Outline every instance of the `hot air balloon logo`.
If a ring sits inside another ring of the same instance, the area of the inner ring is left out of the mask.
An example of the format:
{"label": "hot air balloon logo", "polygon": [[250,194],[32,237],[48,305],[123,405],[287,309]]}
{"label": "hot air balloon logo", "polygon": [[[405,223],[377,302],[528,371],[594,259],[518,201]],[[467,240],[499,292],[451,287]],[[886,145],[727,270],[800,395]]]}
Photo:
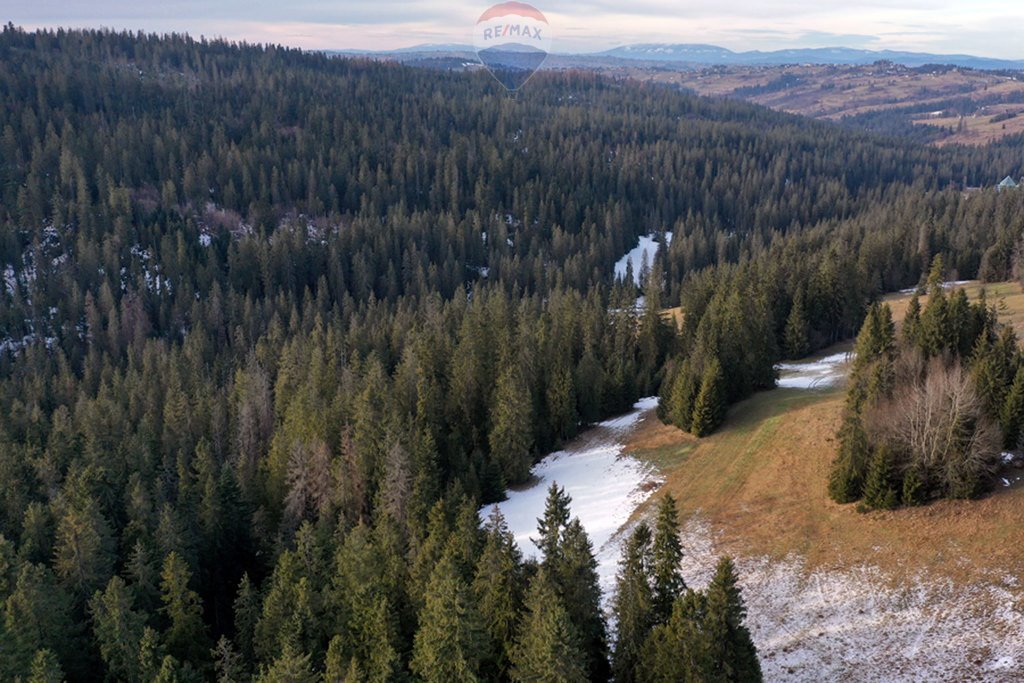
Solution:
{"label": "hot air balloon logo", "polygon": [[478,57],[499,82],[511,91],[515,91],[522,87],[542,65],[548,56],[551,46],[551,36],[548,21],[541,12],[529,4],[512,1],[495,5],[483,13],[475,26],[474,43]]}

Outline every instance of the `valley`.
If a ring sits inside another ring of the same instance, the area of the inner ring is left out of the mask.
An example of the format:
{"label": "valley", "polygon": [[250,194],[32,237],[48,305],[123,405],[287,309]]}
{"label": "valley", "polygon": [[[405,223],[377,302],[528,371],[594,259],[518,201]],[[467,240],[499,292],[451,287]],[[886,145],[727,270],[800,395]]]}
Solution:
{"label": "valley", "polygon": [[[1024,174],[1013,107],[1024,100],[1012,73],[876,63],[857,50],[846,67],[755,66],[808,53],[729,53],[730,68],[683,63],[694,50],[648,46],[583,64],[557,55],[541,73],[491,74],[456,55],[340,55],[283,46],[107,29],[30,29],[0,28],[0,618],[0,680],[48,683],[104,680],[265,683],[550,681],[644,683],[846,680],[1006,680],[1021,676],[1022,471],[1004,452],[1024,444],[1024,355],[1010,329],[1024,330],[1024,293],[1018,283],[1024,246],[1024,192],[994,183]],[[966,135],[972,114],[985,119],[987,145],[951,144],[944,114]],[[530,15],[540,28],[544,13],[511,2],[492,9],[492,18]],[[913,304],[911,287],[925,281],[929,295]]]}
{"label": "valley", "polygon": [[[590,71],[611,77],[674,86],[705,96],[737,99],[793,114],[911,138],[939,146],[954,144],[979,146],[1024,133],[1024,81],[1018,63],[945,56],[909,55],[820,50],[792,51],[776,55],[754,54],[745,59],[712,46],[674,46],[635,46],[591,55],[550,55],[543,69],[555,72]],[[473,51],[454,47],[375,54],[375,58],[435,69],[475,70],[477,58]]]}
{"label": "valley", "polygon": [[1024,132],[1024,84],[1024,79],[1016,72],[992,72],[945,66],[907,67],[887,61],[869,65],[830,65],[802,64],[771,66],[718,66],[687,69],[664,67],[631,67],[627,65],[607,70],[622,76],[682,87],[702,95],[740,99],[787,112],[824,120],[847,123],[885,132],[909,135],[936,145],[958,144],[981,145]]}

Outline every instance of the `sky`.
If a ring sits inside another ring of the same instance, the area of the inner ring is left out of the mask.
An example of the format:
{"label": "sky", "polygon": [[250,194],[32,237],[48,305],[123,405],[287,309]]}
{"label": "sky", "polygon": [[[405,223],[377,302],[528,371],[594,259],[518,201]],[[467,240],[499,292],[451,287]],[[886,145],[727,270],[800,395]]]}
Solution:
{"label": "sky", "polygon": [[[629,43],[656,42],[713,44],[736,50],[842,46],[877,50],[886,49],[969,54],[1010,59],[1024,59],[1024,0],[676,0],[531,0],[547,16],[555,41],[553,52],[593,52]],[[139,29],[156,32],[186,32],[192,35],[281,44],[309,49],[351,49],[384,50],[429,43],[472,43],[473,24],[493,1],[449,0],[430,2],[403,0],[287,0],[88,0],[4,0],[0,5],[0,21],[27,27],[95,27]]]}

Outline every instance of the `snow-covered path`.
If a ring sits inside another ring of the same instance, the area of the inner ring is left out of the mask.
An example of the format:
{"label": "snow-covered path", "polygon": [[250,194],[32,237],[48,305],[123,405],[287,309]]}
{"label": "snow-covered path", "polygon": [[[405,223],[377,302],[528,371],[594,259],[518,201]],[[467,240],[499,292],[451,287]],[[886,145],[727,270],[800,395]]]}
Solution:
{"label": "snow-covered path", "polygon": [[[607,599],[613,586],[619,555],[621,536],[618,532],[625,525],[636,508],[650,496],[659,483],[655,470],[649,465],[623,454],[624,444],[642,417],[652,414],[657,405],[657,398],[647,398],[638,402],[632,411],[622,416],[599,424],[583,433],[564,450],[549,455],[533,468],[534,481],[529,488],[509,492],[507,501],[498,504],[525,557],[537,557],[538,551],[530,536],[536,536],[537,520],[543,512],[547,491],[552,483],[558,483],[572,498],[571,509],[573,516],[579,518],[594,546],[602,588]],[[494,505],[481,508],[480,515],[485,519],[491,512]]]}
{"label": "snow-covered path", "polygon": [[815,389],[830,388],[840,383],[847,375],[852,354],[844,352],[830,355],[819,360],[784,363],[777,366],[779,373],[778,388],[806,389]]}

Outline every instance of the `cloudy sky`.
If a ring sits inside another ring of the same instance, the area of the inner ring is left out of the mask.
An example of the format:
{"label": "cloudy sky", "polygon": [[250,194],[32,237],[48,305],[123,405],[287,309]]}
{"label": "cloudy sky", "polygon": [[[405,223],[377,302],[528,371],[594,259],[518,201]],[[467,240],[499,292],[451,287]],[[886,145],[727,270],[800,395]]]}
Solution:
{"label": "cloudy sky", "polygon": [[[531,2],[548,16],[556,40],[554,51],[598,50],[634,42],[712,43],[737,50],[837,46],[971,54],[1024,60],[1024,0],[661,0],[535,0]],[[472,27],[478,17],[494,1],[446,0],[431,2],[403,0],[274,0],[4,0],[0,20],[29,28],[45,26],[130,28],[279,43],[312,49],[388,49],[426,43],[471,43]]]}

